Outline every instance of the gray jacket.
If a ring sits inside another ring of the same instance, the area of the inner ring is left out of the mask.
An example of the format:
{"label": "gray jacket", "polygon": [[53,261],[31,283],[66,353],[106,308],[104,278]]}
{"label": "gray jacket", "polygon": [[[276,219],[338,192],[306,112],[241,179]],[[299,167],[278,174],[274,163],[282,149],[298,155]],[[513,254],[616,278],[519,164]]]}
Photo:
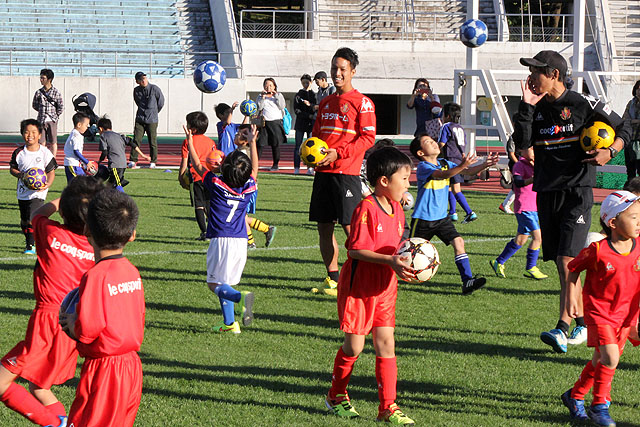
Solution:
{"label": "gray jacket", "polygon": [[138,108],[135,119],[136,122],[148,124],[153,123],[158,123],[158,113],[163,108],[164,102],[164,97],[159,87],[152,84],[148,84],[147,87],[137,86],[134,89],[133,94],[134,100]]}

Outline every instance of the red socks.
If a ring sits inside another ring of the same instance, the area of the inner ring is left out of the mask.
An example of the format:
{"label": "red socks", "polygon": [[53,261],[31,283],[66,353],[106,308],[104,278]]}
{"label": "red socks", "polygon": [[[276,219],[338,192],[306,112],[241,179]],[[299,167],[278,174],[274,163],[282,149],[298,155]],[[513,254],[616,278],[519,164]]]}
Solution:
{"label": "red socks", "polygon": [[604,366],[600,363],[598,363],[595,369],[593,392],[593,396],[594,396],[592,404],[605,404],[610,392],[613,377],[615,373],[615,370]]}
{"label": "red socks", "polygon": [[595,367],[590,359],[585,366],[574,386],[571,393],[572,398],[580,400],[584,400],[585,395],[588,393],[593,386],[594,382],[594,377]]}
{"label": "red socks", "polygon": [[0,398],[0,401],[4,403],[7,407],[19,413],[32,422],[43,426],[52,425],[57,427],[60,423],[60,419],[39,402],[35,397],[22,387],[12,382],[10,386]]}
{"label": "red socks", "polygon": [[358,357],[348,357],[343,351],[342,347],[340,347],[335,357],[331,388],[329,392],[329,399],[335,399],[337,394],[346,394],[346,388],[349,382],[353,367]]}
{"label": "red socks", "polygon": [[68,416],[67,415],[64,406],[61,402],[57,401],[58,402],[45,406],[45,407],[48,411],[57,416],[64,417]]}
{"label": "red socks", "polygon": [[380,400],[379,413],[381,413],[396,401],[397,368],[396,357],[386,358],[376,357],[376,363],[375,368],[379,399]]}

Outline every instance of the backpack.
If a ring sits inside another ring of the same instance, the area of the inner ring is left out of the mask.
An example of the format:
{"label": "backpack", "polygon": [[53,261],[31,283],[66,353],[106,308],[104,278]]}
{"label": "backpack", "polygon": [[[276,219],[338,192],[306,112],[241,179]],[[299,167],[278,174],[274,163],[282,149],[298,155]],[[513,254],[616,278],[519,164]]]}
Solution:
{"label": "backpack", "polygon": [[285,134],[286,135],[288,135],[291,130],[292,122],[292,118],[287,108],[284,108],[283,113],[283,126]]}

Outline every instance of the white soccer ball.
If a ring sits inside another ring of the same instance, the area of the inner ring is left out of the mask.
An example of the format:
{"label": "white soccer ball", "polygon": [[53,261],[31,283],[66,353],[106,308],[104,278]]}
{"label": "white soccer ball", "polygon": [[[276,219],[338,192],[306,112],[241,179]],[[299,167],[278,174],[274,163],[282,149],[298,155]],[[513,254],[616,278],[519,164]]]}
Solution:
{"label": "white soccer ball", "polygon": [[606,238],[607,237],[603,234],[598,232],[589,232],[587,236],[585,244],[585,248],[589,246],[591,243],[595,242],[600,241]]}
{"label": "white soccer ball", "polygon": [[406,195],[406,202],[402,205],[404,210],[404,211],[408,211],[413,208],[414,204],[415,203],[414,198],[411,193],[407,191],[407,192],[403,193]]}
{"label": "white soccer ball", "polygon": [[208,60],[199,64],[194,71],[193,78],[196,87],[201,91],[205,93],[214,93],[220,91],[223,87],[226,81],[226,72],[223,67],[214,61]]}
{"label": "white soccer ball", "polygon": [[430,280],[436,273],[440,264],[438,251],[432,243],[425,239],[416,237],[413,237],[402,242],[399,247],[396,253],[399,255],[403,255],[409,258],[409,263],[415,274],[416,278],[408,283],[421,283]]}
{"label": "white soccer ball", "polygon": [[460,38],[463,44],[468,47],[473,48],[479,47],[486,42],[488,35],[488,30],[486,25],[483,21],[475,19],[470,19],[463,23],[463,24],[460,28]]}

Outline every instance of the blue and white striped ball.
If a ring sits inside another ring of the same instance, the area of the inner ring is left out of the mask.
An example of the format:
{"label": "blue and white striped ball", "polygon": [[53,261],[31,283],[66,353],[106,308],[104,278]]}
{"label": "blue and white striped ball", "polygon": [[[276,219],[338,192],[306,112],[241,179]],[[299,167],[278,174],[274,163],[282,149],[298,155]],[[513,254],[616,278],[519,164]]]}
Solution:
{"label": "blue and white striped ball", "polygon": [[194,83],[199,90],[205,93],[214,93],[220,91],[223,87],[226,81],[226,72],[223,67],[214,61],[208,60],[199,64],[196,68],[193,75]]}
{"label": "blue and white striped ball", "polygon": [[250,99],[246,99],[240,103],[240,111],[243,115],[247,116],[251,116],[255,114],[257,111],[257,105],[254,101]]}
{"label": "blue and white striped ball", "polygon": [[486,24],[483,21],[475,19],[470,19],[463,23],[460,29],[460,39],[464,45],[471,48],[475,48],[480,46],[486,42],[488,36],[488,32]]}

